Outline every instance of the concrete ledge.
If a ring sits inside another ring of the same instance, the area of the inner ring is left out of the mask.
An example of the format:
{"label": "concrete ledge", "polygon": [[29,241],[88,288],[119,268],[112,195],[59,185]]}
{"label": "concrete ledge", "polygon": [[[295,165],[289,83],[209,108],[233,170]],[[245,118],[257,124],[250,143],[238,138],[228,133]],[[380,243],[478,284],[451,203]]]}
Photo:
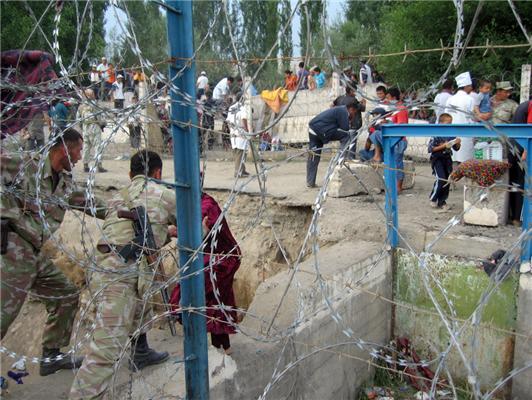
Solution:
{"label": "concrete ledge", "polygon": [[[268,397],[277,399],[290,397],[290,392],[298,398],[312,399],[341,398],[354,398],[361,384],[372,376],[373,371],[364,360],[369,360],[368,352],[352,344],[341,344],[352,340],[343,333],[343,329],[352,329],[354,338],[360,338],[371,342],[384,343],[389,340],[391,315],[391,306],[370,294],[355,290],[358,285],[387,297],[391,297],[391,263],[387,253],[381,260],[379,244],[365,242],[343,242],[319,252],[320,272],[325,281],[323,289],[341,319],[340,325],[334,321],[330,312],[324,305],[324,299],[316,278],[316,273],[311,261],[301,264],[288,290],[282,306],[270,333],[283,332],[291,335],[277,344],[258,341],[244,335],[237,335],[233,340],[238,371],[232,380],[226,381],[211,390],[211,397],[222,399],[243,399],[258,398],[271,380],[275,370],[281,371],[290,363],[327,345],[338,345],[328,350],[319,351],[295,365],[272,387]],[[292,271],[286,271],[266,280],[258,289],[248,315],[241,325],[242,331],[252,335],[264,335],[288,283],[288,278]],[[296,330],[291,330],[296,319],[302,321]]]}
{"label": "concrete ledge", "polygon": [[[531,311],[532,299],[532,274],[529,273],[520,275],[518,298],[517,321],[517,332],[528,333],[532,332],[532,315]],[[530,399],[532,392],[532,368],[529,368],[513,378],[512,391],[512,400],[521,400]],[[532,360],[532,347],[530,339],[520,336],[516,336],[515,341],[514,363],[513,368],[516,369],[523,367]]]}
{"label": "concrete ledge", "polygon": [[[383,177],[384,173],[384,166],[381,164],[373,165],[359,161],[350,161],[343,165],[336,167],[331,178],[328,191],[329,196],[337,198],[365,194],[382,192],[385,188]],[[414,188],[415,178],[414,174],[415,170],[414,162],[410,160],[405,160],[404,165],[405,175],[403,185],[403,189],[410,189]]]}
{"label": "concrete ledge", "polygon": [[368,194],[368,191],[379,193],[384,190],[384,185],[381,168],[376,168],[369,164],[358,161],[346,162],[347,166],[341,165],[336,167],[331,178],[328,190],[329,197],[344,197],[362,194]]}
{"label": "concrete ledge", "polygon": [[[464,210],[467,210],[473,203],[473,206],[463,215],[464,223],[473,225],[488,226],[494,227],[500,225],[505,225],[507,221],[508,197],[508,192],[497,187],[489,190],[485,199],[478,201],[479,197],[483,190],[471,180],[467,179],[464,189]],[[504,184],[508,181],[508,173],[500,180],[496,183]]]}

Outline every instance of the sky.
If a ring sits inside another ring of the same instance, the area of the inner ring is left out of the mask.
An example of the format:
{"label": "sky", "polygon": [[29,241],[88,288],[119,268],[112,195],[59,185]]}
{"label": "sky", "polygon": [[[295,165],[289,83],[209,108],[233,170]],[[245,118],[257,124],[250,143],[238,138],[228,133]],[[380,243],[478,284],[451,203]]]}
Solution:
{"label": "sky", "polygon": [[[110,41],[109,34],[113,28],[120,31],[118,20],[126,21],[125,13],[121,10],[115,7],[109,7],[105,15],[106,42]],[[342,19],[343,15],[343,7],[346,1],[344,0],[328,0],[327,3],[328,23],[331,24],[335,23]],[[299,36],[300,24],[299,16],[296,14],[292,23],[292,36],[294,44],[294,56],[299,56],[300,54]],[[292,8],[296,5],[298,0],[291,0]]]}

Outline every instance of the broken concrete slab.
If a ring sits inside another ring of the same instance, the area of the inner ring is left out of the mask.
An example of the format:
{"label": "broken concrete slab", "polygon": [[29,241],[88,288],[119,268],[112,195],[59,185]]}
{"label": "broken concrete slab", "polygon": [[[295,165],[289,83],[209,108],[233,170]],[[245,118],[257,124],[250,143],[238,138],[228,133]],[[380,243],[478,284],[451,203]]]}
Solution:
{"label": "broken concrete slab", "polygon": [[[371,164],[366,162],[356,161],[349,161],[341,165],[335,167],[329,186],[328,193],[330,197],[345,197],[370,193],[375,194],[382,192],[385,188],[383,175],[384,175],[384,164]],[[404,160],[404,167],[405,175],[403,183],[403,189],[413,189],[415,181],[415,166],[413,161],[409,160]]]}
{"label": "broken concrete slab", "polygon": [[381,168],[377,169],[370,164],[357,161],[349,161],[344,164],[335,167],[329,186],[328,193],[330,197],[344,197],[363,194],[374,193],[379,193],[384,190],[384,185]]}
{"label": "broken concrete slab", "polygon": [[[508,191],[503,188],[497,186],[493,188],[486,190],[470,179],[467,179],[464,189],[464,210],[468,210],[464,214],[464,223],[474,225],[487,226],[494,227],[500,225],[505,225],[507,222],[508,198],[509,200]],[[507,173],[503,178],[496,183],[502,185],[509,181]],[[486,195],[482,195],[485,191]]]}

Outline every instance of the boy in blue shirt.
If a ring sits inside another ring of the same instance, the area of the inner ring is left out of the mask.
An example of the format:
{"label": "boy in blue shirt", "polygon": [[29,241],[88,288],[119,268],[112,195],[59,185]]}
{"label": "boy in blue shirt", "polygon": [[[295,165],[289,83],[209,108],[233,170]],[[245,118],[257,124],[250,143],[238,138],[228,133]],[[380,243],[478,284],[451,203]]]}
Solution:
{"label": "boy in blue shirt", "polygon": [[[433,174],[436,178],[432,191],[430,195],[431,207],[446,211],[450,209],[446,202],[449,194],[450,183],[448,181],[450,175],[452,171],[452,148],[456,151],[460,149],[460,138],[446,137],[432,137],[429,142],[427,151],[431,154],[430,158]],[[452,115],[444,113],[439,116],[439,124],[452,124]]]}
{"label": "boy in blue shirt", "polygon": [[480,100],[479,105],[474,107],[475,114],[479,121],[486,121],[490,119],[492,115],[491,101],[490,97],[492,86],[491,82],[487,80],[481,80],[479,88],[479,96]]}

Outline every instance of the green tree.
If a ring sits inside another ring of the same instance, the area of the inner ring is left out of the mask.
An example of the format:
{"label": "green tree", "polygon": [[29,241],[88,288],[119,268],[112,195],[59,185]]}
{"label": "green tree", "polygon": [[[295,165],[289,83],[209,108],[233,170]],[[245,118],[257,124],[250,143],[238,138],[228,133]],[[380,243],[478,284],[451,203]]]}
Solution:
{"label": "green tree", "polygon": [[[127,20],[126,25],[128,30],[135,33],[137,43],[143,58],[149,59],[153,63],[159,62],[167,58],[167,36],[166,15],[160,7],[156,3],[144,1],[123,2],[127,16]],[[123,52],[123,65],[130,66],[135,65],[139,65],[139,57],[133,52],[132,47],[135,44],[125,40]]]}
{"label": "green tree", "polygon": [[[301,55],[305,55],[307,47],[307,43],[310,39],[309,56],[316,55],[322,50],[323,46],[316,46],[315,44],[320,42],[320,37],[322,37],[322,25],[321,20],[323,12],[323,0],[312,0],[304,3],[302,5],[298,12],[300,16],[300,30],[299,34],[300,38]],[[310,38],[307,37],[310,32]]]}
{"label": "green tree", "polygon": [[[390,1],[363,1],[349,0],[344,7],[344,12],[346,16],[345,22],[335,25],[331,30],[331,40],[334,53],[341,57],[346,56],[354,56],[367,54],[370,48],[374,51],[379,48],[380,44],[381,30],[381,23],[382,16],[389,7]],[[349,59],[345,64],[353,64],[357,60]]]}
{"label": "green tree", "polygon": [[[291,6],[290,0],[281,0],[279,6],[279,52],[280,56],[284,58],[291,57],[293,54],[292,31],[291,22],[292,7]],[[290,64],[287,60],[282,63],[287,66]],[[282,29],[288,24],[287,28],[283,34]]]}
{"label": "green tree", "polygon": [[[264,57],[272,47],[277,42],[279,25],[278,1],[245,0],[240,2],[240,7],[242,15],[242,30],[241,39],[243,40],[246,57],[250,58],[257,57],[257,58]],[[272,54],[276,55],[277,51]]]}
{"label": "green tree", "polygon": [[[71,67],[69,72],[74,75],[87,70],[90,63],[101,57],[104,51],[104,13],[107,6],[107,2],[94,2],[81,1],[77,2],[63,2],[58,34],[59,53],[66,68]],[[49,2],[32,2],[0,1],[1,51],[12,49],[40,50],[52,53],[48,43],[53,44],[54,19],[56,11],[54,6],[48,8]],[[42,19],[40,23],[41,30],[35,29],[36,23],[31,14],[32,12],[37,20]],[[91,6],[93,15],[92,24],[92,36],[89,42],[89,34],[91,26],[90,11]],[[31,12],[26,7],[30,8]]]}
{"label": "green tree", "polygon": [[[194,43],[197,53],[197,59],[196,63],[198,72],[202,70],[206,71],[210,81],[211,88],[223,77],[233,73],[233,67],[230,62],[213,62],[213,60],[224,60],[228,61],[234,58],[234,53],[231,41],[231,35],[226,22],[225,6],[222,0],[193,1],[193,11]],[[231,2],[228,8],[229,18],[232,28],[232,33],[235,37],[239,36],[238,10],[239,10],[237,2]],[[200,45],[206,37],[206,41],[200,49]],[[213,23],[215,16],[217,16],[217,20]]]}
{"label": "green tree", "polygon": [[[406,43],[408,49],[440,48],[440,39],[446,44],[453,44],[456,21],[456,13],[452,2],[430,1],[404,2],[394,4],[384,12],[381,22],[381,43],[380,52],[386,53],[403,51]],[[434,80],[442,74],[450,60],[450,54],[441,59],[441,52],[417,54],[408,57],[402,63],[402,57],[387,57],[379,60],[379,69],[383,70],[389,83],[397,83],[404,88],[416,81],[425,84]],[[493,2],[484,2],[470,45],[485,45],[487,38],[492,43],[502,44],[521,43],[526,41],[507,3]],[[456,72],[470,70],[475,77],[489,77],[493,80],[498,80],[504,76],[511,76],[518,70],[520,65],[530,60],[526,48],[489,52],[484,56],[484,50],[475,50],[467,51]],[[516,5],[526,27],[532,25],[532,2],[522,2]],[[466,33],[472,21],[478,2],[466,2],[464,10],[464,26]],[[438,21],[438,29],[435,29],[434,21]]]}

